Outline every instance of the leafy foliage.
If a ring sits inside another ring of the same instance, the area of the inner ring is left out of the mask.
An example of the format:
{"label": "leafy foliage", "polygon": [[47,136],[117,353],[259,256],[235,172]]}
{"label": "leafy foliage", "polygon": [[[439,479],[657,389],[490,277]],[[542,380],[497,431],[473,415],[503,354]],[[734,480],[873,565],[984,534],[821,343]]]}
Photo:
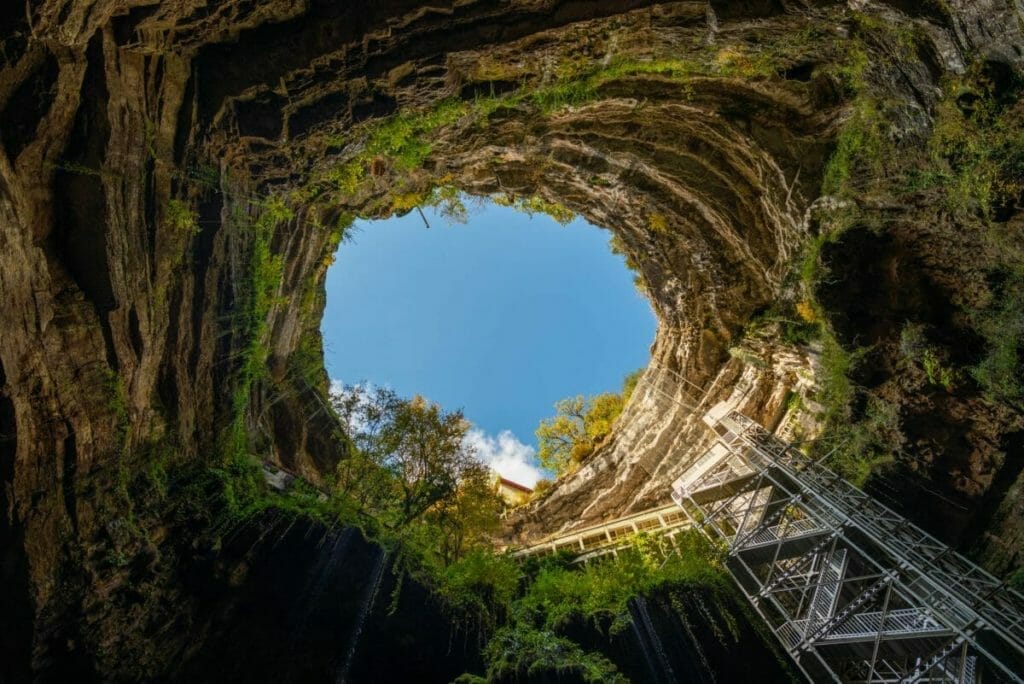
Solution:
{"label": "leafy foliage", "polygon": [[572,617],[579,616],[598,624],[611,624],[614,632],[630,625],[628,603],[633,597],[648,594],[661,585],[695,583],[726,588],[727,580],[719,563],[718,552],[699,532],[689,531],[678,536],[675,549],[664,537],[638,535],[633,539],[631,548],[620,553],[615,561],[585,565],[581,567],[566,567],[556,562],[542,566],[518,606],[526,614],[538,620],[545,628],[556,629],[567,625]]}
{"label": "leafy foliage", "polygon": [[237,286],[239,315],[235,326],[240,338],[239,364],[231,406],[232,412],[231,420],[221,435],[220,450],[229,460],[241,454],[248,454],[248,437],[244,422],[253,386],[266,375],[268,352],[266,341],[270,311],[280,300],[278,295],[283,274],[284,257],[274,252],[272,244],[275,231],[278,226],[294,218],[294,214],[281,197],[274,196],[263,200],[256,208],[255,221],[238,209],[233,219],[239,227],[252,233],[252,249],[247,266]]}
{"label": "leafy foliage", "polygon": [[823,448],[831,451],[831,464],[851,482],[858,486],[863,486],[872,474],[892,463],[901,452],[904,440],[902,433],[898,406],[875,395],[869,395],[866,399],[866,407],[859,419],[843,423],[831,423],[820,439]]}
{"label": "leafy foliage", "polygon": [[537,561],[529,572],[531,578],[508,608],[510,620],[494,634],[484,650],[488,680],[528,676],[543,672],[571,673],[587,682],[625,681],[614,665],[600,654],[587,652],[565,635],[565,629],[580,619],[603,631],[619,632],[631,624],[629,602],[639,596],[648,596],[661,590],[686,591],[699,587],[718,596],[726,596],[733,590],[720,564],[718,551],[697,531],[680,534],[674,546],[664,538],[639,535],[635,537],[631,548],[620,552],[617,558],[582,566],[571,566],[560,555]]}
{"label": "leafy foliage", "polygon": [[974,313],[972,317],[977,330],[987,342],[986,356],[970,371],[990,399],[1006,402],[1020,409],[1024,407],[1024,268],[1020,268],[1003,274],[1003,279],[997,290],[999,296],[993,297],[993,304],[989,307]]}
{"label": "leafy foliage", "polygon": [[175,230],[188,235],[199,233],[198,216],[184,201],[177,199],[171,199],[168,203],[165,214],[167,223]]}
{"label": "leafy foliage", "polygon": [[542,421],[536,432],[539,442],[538,458],[543,467],[559,474],[578,466],[592,454],[598,443],[608,435],[636,386],[642,370],[632,373],[624,380],[622,393],[605,393],[585,399],[582,395],[561,400],[555,404],[556,416]]}
{"label": "leafy foliage", "polygon": [[[568,107],[580,107],[601,98],[604,87],[620,79],[644,76],[677,82],[686,96],[692,94],[691,81],[700,78],[728,78],[767,79],[778,75],[790,66],[823,49],[842,55],[845,48],[827,31],[811,26],[794,34],[772,34],[759,41],[737,40],[727,44],[699,45],[689,52],[662,59],[642,59],[619,57],[600,62],[578,57],[553,66],[551,73],[535,80],[514,65],[481,59],[475,70],[474,77],[483,82],[508,81],[519,82],[519,87],[499,94],[481,95],[472,100],[446,99],[427,109],[414,111],[404,110],[384,120],[372,122],[361,128],[362,148],[344,164],[327,172],[313,183],[337,191],[343,198],[356,194],[371,181],[382,166],[390,166],[401,172],[414,172],[425,165],[433,149],[433,140],[439,131],[456,123],[473,125],[486,124],[490,117],[503,110],[529,108],[543,116],[553,116]],[[546,213],[564,224],[572,220],[573,213],[560,205],[536,198],[527,198],[521,209]],[[347,134],[328,141],[340,147],[352,143],[352,136]],[[412,194],[398,189],[395,194],[404,195],[406,207]],[[420,189],[416,194],[426,200],[432,192]]]}
{"label": "leafy foliage", "polygon": [[541,213],[547,215],[562,225],[567,225],[575,219],[575,214],[564,206],[535,195],[526,197],[508,194],[492,196],[492,200],[496,205],[511,207],[530,215]]}
{"label": "leafy foliage", "polygon": [[559,473],[567,471],[571,465],[581,463],[594,449],[588,434],[586,418],[589,407],[581,395],[574,398],[561,400],[555,404],[556,417],[542,421],[536,433],[540,446],[538,457],[543,468]]}
{"label": "leafy foliage", "polygon": [[[429,511],[436,522],[449,526],[454,522],[483,521],[499,511],[493,493],[488,496],[489,471],[476,457],[465,439],[469,424],[460,411],[448,412],[418,396],[406,401],[389,390],[349,387],[333,396],[334,408],[346,427],[351,446],[348,456],[339,463],[333,488],[360,503],[366,510],[391,528],[399,528],[424,518]],[[446,544],[450,550],[463,548],[465,530],[447,529]]]}
{"label": "leafy foliage", "polygon": [[618,670],[615,665],[601,654],[584,651],[578,644],[550,630],[536,629],[522,623],[515,623],[498,630],[485,647],[484,656],[488,663],[487,678],[482,681],[528,678],[546,672],[556,672],[562,675],[574,675],[584,682],[599,684],[607,682],[621,684],[629,681]]}
{"label": "leafy foliage", "polygon": [[872,98],[864,97],[857,101],[837,141],[836,148],[826,167],[822,190],[827,194],[839,194],[847,192],[854,192],[855,180],[862,177],[871,178],[879,175],[882,149],[884,144],[881,129],[882,123],[877,104]]}
{"label": "leafy foliage", "polygon": [[626,375],[623,381],[622,392],[622,400],[623,406],[628,403],[630,399],[641,379],[645,370],[644,368],[640,368]]}
{"label": "leafy foliage", "polygon": [[485,546],[500,527],[500,516],[504,508],[502,500],[495,494],[488,468],[475,467],[470,469],[464,469],[456,496],[442,499],[427,512],[426,520],[438,532],[439,554],[446,565],[464,557],[469,552]]}
{"label": "leafy foliage", "polygon": [[[404,111],[386,119],[372,124],[365,131],[366,141],[362,151],[344,165],[333,169],[323,178],[344,195],[355,195],[362,183],[370,177],[370,173],[377,161],[386,160],[398,170],[409,171],[420,168],[432,150],[431,136],[438,129],[453,123],[469,112],[470,105],[459,100],[444,100],[431,109],[419,111]],[[344,144],[347,140],[339,139],[336,144]]]}
{"label": "leafy foliage", "polygon": [[609,241],[609,250],[614,254],[623,257],[625,264],[634,274],[633,282],[636,289],[642,295],[646,294],[648,290],[647,284],[640,270],[640,264],[636,260],[629,252],[624,243],[618,234],[613,234]]}
{"label": "leafy foliage", "polygon": [[499,555],[481,545],[473,548],[456,561],[444,568],[437,576],[438,590],[449,606],[464,613],[488,616],[488,624],[495,625],[504,619],[519,589],[522,578],[522,572],[518,563],[509,556]]}
{"label": "leafy foliage", "polygon": [[[803,291],[820,322],[824,350],[820,383],[826,429],[819,449],[836,448],[833,464],[858,483],[902,452],[898,407],[869,389],[857,387],[849,377],[863,351],[842,350],[828,324],[826,313],[813,297],[824,276],[819,250],[827,242],[836,240],[851,226],[866,227],[879,234],[886,232],[885,216],[864,206],[863,198],[870,195],[876,205],[934,206],[937,218],[953,225],[955,230],[982,232],[977,241],[989,253],[986,280],[990,296],[985,306],[968,305],[957,315],[987,343],[981,358],[974,366],[955,367],[953,350],[925,342],[919,331],[908,325],[899,342],[900,362],[921,369],[929,384],[951,392],[972,389],[965,381],[972,377],[988,400],[1024,408],[1024,369],[1020,342],[1024,328],[1024,263],[1019,246],[1019,231],[998,220],[999,212],[1016,205],[1024,192],[1024,112],[1018,103],[1024,82],[981,61],[971,64],[965,74],[945,78],[931,134],[921,145],[894,145],[887,104],[877,97],[870,84],[873,64],[859,58],[850,60],[846,81],[854,101],[826,171],[822,191],[848,200],[828,210],[830,227],[809,242],[801,268]],[[920,39],[913,28],[890,27],[870,17],[855,14],[855,26],[860,37],[851,53],[868,53],[864,43],[869,35],[912,57]],[[860,458],[843,444],[865,448]]]}
{"label": "leafy foliage", "polygon": [[1006,109],[992,80],[975,65],[973,74],[948,80],[944,85],[945,96],[937,108],[933,132],[928,145],[928,167],[919,171],[907,182],[912,189],[941,186],[944,190],[946,208],[957,213],[970,213],[977,211],[989,219],[995,206],[1020,195],[1024,188],[1024,132],[1021,127],[1021,112]]}

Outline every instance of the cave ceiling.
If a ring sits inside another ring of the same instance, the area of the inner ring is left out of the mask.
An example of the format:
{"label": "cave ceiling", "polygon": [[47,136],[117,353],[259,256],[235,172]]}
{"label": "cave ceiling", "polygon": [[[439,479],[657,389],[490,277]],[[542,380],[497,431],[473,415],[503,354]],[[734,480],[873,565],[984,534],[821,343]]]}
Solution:
{"label": "cave ceiling", "polygon": [[[1010,83],[1024,64],[1019,6],[1009,2],[872,2],[577,0],[458,0],[431,2],[33,0],[0,8],[0,542],[11,593],[0,608],[45,634],[56,629],[62,573],[104,532],[110,505],[102,495],[120,468],[144,468],[156,445],[169,445],[181,461],[202,461],[234,444],[317,481],[337,463],[319,335],[326,270],[350,221],[408,212],[440,191],[534,201],[571,211],[613,232],[658,315],[658,333],[642,386],[598,455],[507,525],[512,540],[619,514],[664,500],[665,488],[706,440],[695,405],[731,396],[766,424],[778,418],[794,391],[809,393],[822,349],[749,334],[751,321],[780,304],[800,304],[792,279],[807,246],[849,207],[877,218],[856,235],[895,225],[886,238],[833,256],[836,264],[857,264],[873,285],[865,295],[841,268],[822,296],[846,345],[894,350],[900,327],[863,324],[845,291],[872,303],[880,321],[926,312],[933,329],[958,331],[967,325],[960,311],[989,305],[992,264],[1009,254],[935,209],[934,199],[893,200],[890,161],[926,148],[949,82],[979,70],[987,82]],[[1002,501],[1013,480],[1002,468],[1023,426],[1018,408],[985,401],[977,390],[922,403],[918,390],[868,377],[860,381],[916,416],[918,455],[938,488],[964,505],[983,499],[986,516],[1021,504]],[[834,158],[865,113],[866,92],[883,143],[879,162],[841,177],[857,196],[823,191],[837,174]],[[992,533],[1003,547],[1020,547],[1021,530],[1007,524]],[[998,230],[1018,230],[1015,205],[998,216]]]}

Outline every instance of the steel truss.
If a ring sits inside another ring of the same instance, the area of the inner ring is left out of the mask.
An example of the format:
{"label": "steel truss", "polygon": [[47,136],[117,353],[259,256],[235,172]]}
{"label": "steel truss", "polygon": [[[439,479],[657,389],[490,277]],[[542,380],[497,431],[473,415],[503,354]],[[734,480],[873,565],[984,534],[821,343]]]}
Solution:
{"label": "steel truss", "polygon": [[727,568],[758,612],[809,680],[872,684],[928,682],[1024,682],[1024,597],[952,549],[745,416],[720,403],[705,418],[719,439],[673,486],[672,497],[698,529],[728,546]]}

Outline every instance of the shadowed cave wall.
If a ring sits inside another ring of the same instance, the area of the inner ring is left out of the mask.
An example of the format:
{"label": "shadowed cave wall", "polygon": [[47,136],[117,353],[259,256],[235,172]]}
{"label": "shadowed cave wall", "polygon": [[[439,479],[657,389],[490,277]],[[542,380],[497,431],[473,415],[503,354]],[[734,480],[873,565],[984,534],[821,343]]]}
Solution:
{"label": "shadowed cave wall", "polygon": [[[787,278],[805,243],[825,229],[835,202],[821,198],[827,163],[852,116],[852,69],[884,100],[887,145],[911,149],[929,136],[943,81],[981,59],[1008,84],[1020,72],[1024,50],[1018,7],[1011,3],[909,3],[477,1],[457,3],[383,2],[364,7],[320,1],[182,4],[54,0],[1,9],[0,154],[0,526],[2,658],[20,672],[81,658],[110,673],[140,645],[95,655],[129,626],[147,635],[201,614],[201,602],[177,571],[214,550],[186,542],[163,502],[124,485],[159,457],[177,464],[208,462],[237,445],[316,479],[337,462],[318,332],[326,267],[348,220],[409,210],[436,186],[514,198],[542,197],[612,231],[639,274],[660,320],[650,368],[613,434],[590,461],[509,523],[508,539],[533,537],[653,504],[704,443],[694,387],[712,389],[705,402],[743,396],[742,408],[765,423],[778,423],[793,390],[808,396],[818,364],[817,349],[743,334],[749,320],[788,295]],[[820,297],[843,342],[878,348],[880,368],[905,319],[920,315],[959,344],[958,293],[984,300],[989,246],[930,204],[887,204],[883,194],[864,195],[860,204],[886,215],[887,238],[852,237],[823,251],[834,277]],[[915,498],[906,512],[945,532],[987,534],[981,553],[999,571],[1019,563],[1020,410],[984,401],[975,387],[945,396],[862,377],[906,408],[920,479],[946,499]],[[383,137],[377,122],[397,115],[414,134]],[[1020,235],[1015,204],[998,217],[1002,229]],[[942,519],[943,500],[955,500],[971,513]],[[141,612],[133,595],[141,584],[156,605]],[[144,654],[160,668],[176,649]],[[759,362],[733,352],[742,342]],[[868,64],[850,62],[858,47]]]}

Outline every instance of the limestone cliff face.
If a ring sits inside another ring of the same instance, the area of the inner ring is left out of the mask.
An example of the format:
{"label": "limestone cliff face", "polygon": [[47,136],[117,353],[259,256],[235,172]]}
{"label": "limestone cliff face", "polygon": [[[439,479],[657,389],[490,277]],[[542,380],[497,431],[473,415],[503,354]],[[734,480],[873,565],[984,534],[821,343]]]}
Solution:
{"label": "limestone cliff face", "polygon": [[[151,591],[178,605],[146,618],[102,602],[137,580],[96,560],[118,545],[119,483],[162,452],[181,462],[210,459],[240,434],[249,449],[315,478],[335,463],[318,342],[324,275],[346,217],[406,211],[434,185],[558,203],[613,231],[644,282],[660,321],[651,366],[611,438],[585,466],[511,523],[511,536],[541,534],[655,502],[705,440],[699,410],[720,397],[743,395],[742,408],[768,423],[778,418],[790,388],[807,386],[815,355],[769,341],[761,343],[759,365],[729,355],[750,317],[776,300],[795,253],[817,227],[815,216],[825,165],[849,110],[842,80],[854,8],[895,26],[913,26],[922,39],[896,59],[884,38],[873,44],[879,85],[887,92],[903,141],[928,130],[940,80],[979,56],[1019,73],[1024,52],[1017,5],[1006,0],[934,3],[691,2],[534,0],[388,1],[359,5],[321,0],[142,2],[123,0],[44,0],[0,8],[0,555],[0,658],[20,672],[82,653],[66,626],[85,613],[113,645],[117,630],[139,623],[156,632],[191,609],[186,589],[164,574]],[[441,109],[411,161],[372,136],[378,119]],[[172,542],[157,534],[146,551],[173,566]],[[994,454],[1011,418],[995,416],[988,450]],[[993,484],[989,471],[961,486],[979,496]]]}

